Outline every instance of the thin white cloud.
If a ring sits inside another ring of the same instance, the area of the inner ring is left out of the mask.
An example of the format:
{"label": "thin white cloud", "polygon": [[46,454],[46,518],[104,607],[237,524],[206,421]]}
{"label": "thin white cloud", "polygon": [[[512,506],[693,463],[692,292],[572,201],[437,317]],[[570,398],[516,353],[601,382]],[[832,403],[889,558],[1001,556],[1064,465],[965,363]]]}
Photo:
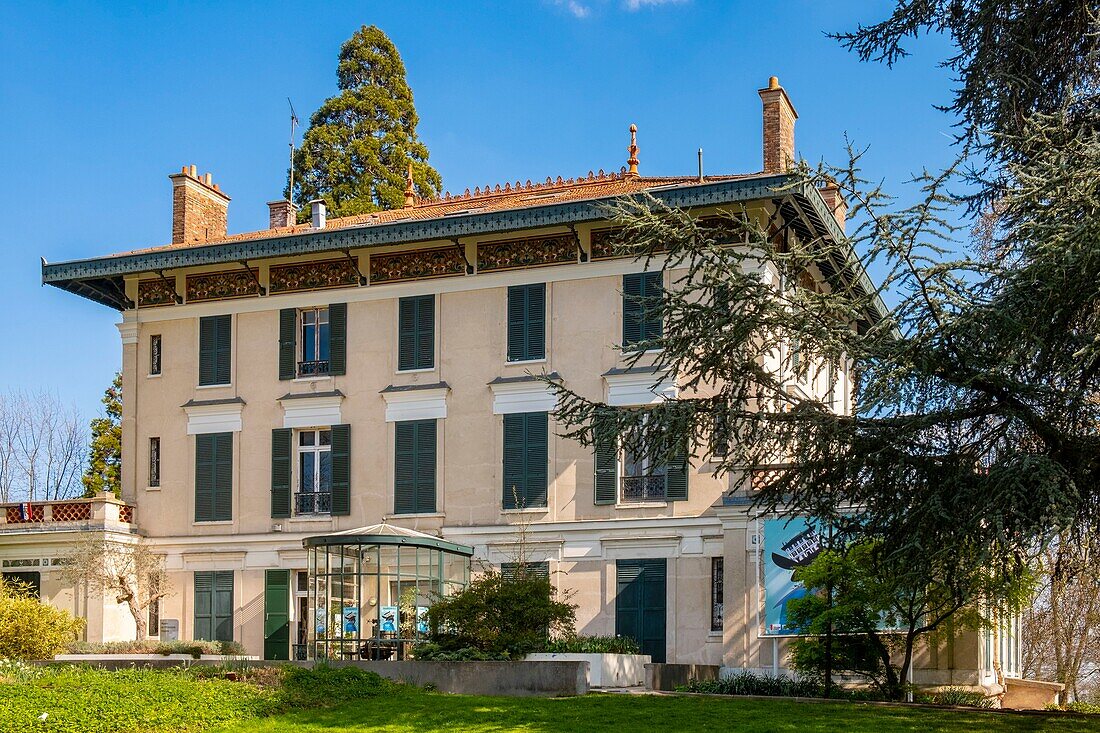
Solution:
{"label": "thin white cloud", "polygon": [[624,0],[623,5],[625,9],[631,12],[635,12],[645,7],[653,7],[665,5],[682,4],[688,0]]}
{"label": "thin white cloud", "polygon": [[552,4],[556,6],[564,9],[576,18],[581,19],[587,18],[591,12],[591,8],[578,0],[552,0]]}

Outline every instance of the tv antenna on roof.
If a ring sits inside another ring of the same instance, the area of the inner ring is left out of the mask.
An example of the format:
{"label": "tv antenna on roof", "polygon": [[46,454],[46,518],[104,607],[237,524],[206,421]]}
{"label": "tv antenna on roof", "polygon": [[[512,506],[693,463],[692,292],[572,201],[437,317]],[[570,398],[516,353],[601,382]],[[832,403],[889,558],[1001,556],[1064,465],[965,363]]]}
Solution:
{"label": "tv antenna on roof", "polygon": [[289,143],[290,153],[290,157],[288,200],[293,204],[294,166],[295,134],[296,127],[299,123],[292,103],[289,97],[287,99],[290,110],[290,139]]}

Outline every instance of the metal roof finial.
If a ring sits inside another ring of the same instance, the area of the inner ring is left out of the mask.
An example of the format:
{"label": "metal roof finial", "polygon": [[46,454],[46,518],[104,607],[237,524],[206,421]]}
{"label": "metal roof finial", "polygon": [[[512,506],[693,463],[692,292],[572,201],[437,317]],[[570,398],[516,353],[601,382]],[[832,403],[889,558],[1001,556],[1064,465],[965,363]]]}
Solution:
{"label": "metal roof finial", "polygon": [[631,137],[630,144],[628,151],[630,155],[628,159],[628,175],[638,176],[638,167],[639,161],[637,157],[638,149],[636,138],[637,128],[636,124],[631,124],[629,129]]}
{"label": "metal roof finial", "polygon": [[406,186],[404,200],[404,207],[410,207],[416,204],[416,198],[413,175],[413,165],[411,159],[408,163],[406,179]]}

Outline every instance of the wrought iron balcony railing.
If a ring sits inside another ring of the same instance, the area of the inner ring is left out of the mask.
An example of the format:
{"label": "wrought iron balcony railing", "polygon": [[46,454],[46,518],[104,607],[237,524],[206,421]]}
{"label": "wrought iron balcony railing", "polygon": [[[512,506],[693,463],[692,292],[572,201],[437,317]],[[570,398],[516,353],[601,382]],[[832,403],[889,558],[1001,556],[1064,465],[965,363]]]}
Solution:
{"label": "wrought iron balcony railing", "polygon": [[621,490],[620,503],[660,502],[666,500],[666,477],[663,475],[632,476],[624,476],[621,481]]}
{"label": "wrought iron balcony railing", "polygon": [[299,515],[320,514],[329,514],[331,511],[331,492],[297,492],[295,495],[295,513]]}
{"label": "wrought iron balcony railing", "polygon": [[314,361],[303,361],[298,363],[298,377],[329,375],[330,371],[330,364],[329,360],[316,360]]}

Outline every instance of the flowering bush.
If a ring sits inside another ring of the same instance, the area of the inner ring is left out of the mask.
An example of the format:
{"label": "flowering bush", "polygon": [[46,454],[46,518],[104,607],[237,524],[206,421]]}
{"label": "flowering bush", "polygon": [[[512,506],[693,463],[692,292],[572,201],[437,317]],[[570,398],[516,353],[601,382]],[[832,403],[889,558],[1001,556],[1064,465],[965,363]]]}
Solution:
{"label": "flowering bush", "polygon": [[63,650],[66,644],[74,639],[83,628],[84,620],[75,618],[69,612],[41,603],[24,585],[0,578],[0,659],[49,659]]}

